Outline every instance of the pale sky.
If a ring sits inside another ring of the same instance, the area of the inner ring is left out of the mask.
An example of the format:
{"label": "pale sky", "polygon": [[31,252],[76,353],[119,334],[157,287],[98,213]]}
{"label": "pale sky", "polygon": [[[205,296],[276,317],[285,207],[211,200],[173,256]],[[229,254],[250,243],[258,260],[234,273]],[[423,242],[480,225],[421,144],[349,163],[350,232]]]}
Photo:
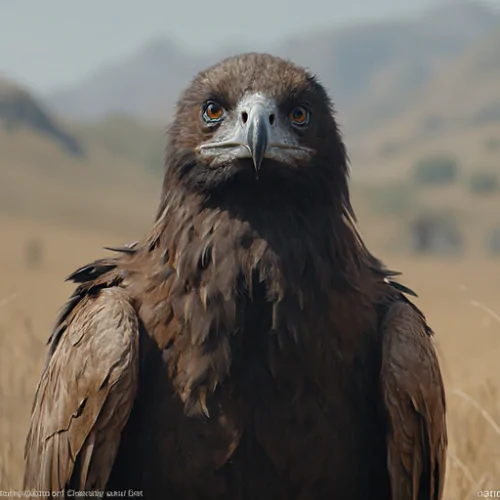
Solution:
{"label": "pale sky", "polygon": [[209,51],[229,42],[257,51],[282,37],[306,32],[323,27],[337,26],[355,21],[406,16],[437,4],[442,0],[174,0],[0,0],[0,72],[43,94],[79,80],[102,66],[131,54],[153,38],[167,37],[188,50]]}

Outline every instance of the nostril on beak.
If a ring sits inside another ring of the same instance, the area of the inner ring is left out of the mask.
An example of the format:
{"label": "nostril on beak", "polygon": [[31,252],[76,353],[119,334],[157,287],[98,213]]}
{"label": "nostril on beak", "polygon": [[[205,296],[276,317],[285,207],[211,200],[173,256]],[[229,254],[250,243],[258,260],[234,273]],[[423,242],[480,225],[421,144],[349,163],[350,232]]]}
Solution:
{"label": "nostril on beak", "polygon": [[275,121],[275,114],[273,113],[269,115],[269,121],[270,125],[273,125]]}
{"label": "nostril on beak", "polygon": [[243,111],[241,115],[242,120],[243,124],[246,124],[248,120],[248,113],[245,111]]}

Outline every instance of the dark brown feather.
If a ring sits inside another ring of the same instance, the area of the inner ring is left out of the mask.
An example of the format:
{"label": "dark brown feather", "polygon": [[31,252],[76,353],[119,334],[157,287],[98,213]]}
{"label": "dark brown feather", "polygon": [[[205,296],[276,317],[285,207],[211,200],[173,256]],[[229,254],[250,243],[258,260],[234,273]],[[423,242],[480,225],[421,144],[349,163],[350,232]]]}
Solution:
{"label": "dark brown feather", "polygon": [[382,385],[383,398],[388,418],[388,464],[394,499],[410,499],[414,500],[427,499],[436,500],[442,497],[444,484],[447,441],[445,413],[445,399],[440,371],[430,332],[421,313],[402,300],[390,305],[383,322]]}

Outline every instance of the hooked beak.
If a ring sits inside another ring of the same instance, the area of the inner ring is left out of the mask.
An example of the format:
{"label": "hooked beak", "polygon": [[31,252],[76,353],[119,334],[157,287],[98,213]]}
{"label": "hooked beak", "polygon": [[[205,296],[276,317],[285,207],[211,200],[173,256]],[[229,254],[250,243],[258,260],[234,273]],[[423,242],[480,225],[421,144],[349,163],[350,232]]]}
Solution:
{"label": "hooked beak", "polygon": [[271,133],[270,128],[273,120],[272,115],[266,107],[259,103],[256,103],[250,110],[246,126],[246,140],[245,145],[249,150],[252,158],[255,171],[257,176],[267,149]]}

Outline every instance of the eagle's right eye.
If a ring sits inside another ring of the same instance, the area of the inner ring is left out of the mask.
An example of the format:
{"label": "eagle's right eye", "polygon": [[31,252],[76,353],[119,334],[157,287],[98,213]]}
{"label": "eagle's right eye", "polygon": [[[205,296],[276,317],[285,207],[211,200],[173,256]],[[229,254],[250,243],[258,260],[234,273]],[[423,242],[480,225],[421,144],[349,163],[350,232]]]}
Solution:
{"label": "eagle's right eye", "polygon": [[224,116],[224,110],[222,106],[217,103],[213,101],[208,101],[210,102],[205,103],[203,107],[203,118],[206,123],[213,124],[219,122]]}

